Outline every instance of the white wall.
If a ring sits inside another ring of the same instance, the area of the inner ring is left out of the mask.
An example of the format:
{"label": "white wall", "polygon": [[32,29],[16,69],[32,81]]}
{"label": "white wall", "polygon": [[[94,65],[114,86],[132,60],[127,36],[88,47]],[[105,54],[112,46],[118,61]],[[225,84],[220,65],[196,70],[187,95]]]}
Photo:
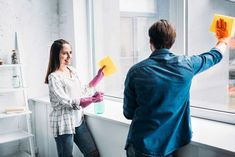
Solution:
{"label": "white wall", "polygon": [[[3,58],[6,62],[10,62],[11,50],[14,49],[14,33],[18,31],[19,46],[23,61],[24,69],[26,75],[25,80],[27,87],[29,97],[38,97],[48,95],[48,87],[44,84],[44,80],[48,64],[50,47],[54,40],[61,38],[68,40],[72,45],[74,53],[74,57],[80,60],[77,62],[73,62],[73,65],[77,65],[81,74],[81,79],[87,81],[88,61],[87,35],[86,16],[86,0],[31,0],[0,0],[0,8],[1,12],[0,17],[0,58]],[[0,146],[0,157],[17,151],[21,143],[15,142],[17,143],[9,143]],[[0,127],[0,132],[5,130],[4,129],[7,125],[9,129],[14,130],[18,128],[18,125],[26,125],[21,121],[16,121],[16,123],[9,123],[7,118],[6,120],[0,119],[0,125],[5,127]],[[0,96],[0,105],[8,102],[5,97]],[[15,96],[9,96],[12,98]],[[41,119],[39,115],[38,119]]]}
{"label": "white wall", "polygon": [[92,58],[89,54],[88,40],[89,38],[87,32],[88,29],[87,24],[87,10],[86,6],[87,0],[58,0],[59,2],[59,38],[63,38],[68,41],[69,41],[72,46],[73,54],[73,61],[72,65],[77,67],[76,68],[78,69],[80,76],[81,81],[85,83],[87,83],[90,77],[92,76],[90,72],[90,67],[91,63],[89,58]]}
{"label": "white wall", "polygon": [[[26,82],[28,89],[28,93],[30,97],[35,97],[46,94],[48,90],[46,85],[44,85],[44,78],[46,73],[49,55],[49,49],[51,44],[54,39],[58,38],[58,4],[57,0],[6,0],[0,0],[0,8],[1,12],[0,17],[0,58],[4,58],[5,62],[10,60],[11,50],[14,49],[14,33],[18,31],[18,37],[20,41],[20,52],[22,56],[23,62],[23,66],[26,76]],[[21,123],[24,127],[24,122],[20,121],[21,118],[17,117],[18,118],[11,118],[11,123],[9,123],[9,119],[0,119],[0,132],[4,131],[15,130]],[[3,144],[0,145],[0,157],[15,152],[19,147],[21,143],[15,142],[11,143]],[[12,99],[16,96],[11,95],[7,98],[2,94],[0,97],[0,107],[5,104],[9,105],[9,98]]]}
{"label": "white wall", "polygon": [[45,95],[47,88],[44,84],[44,79],[46,72],[48,62],[49,52],[49,48],[51,43],[54,39],[58,37],[58,12],[57,7],[58,3],[57,0],[16,0],[0,0],[0,8],[1,12],[0,17],[0,56],[6,58],[7,54],[11,53],[11,50],[14,49],[14,32],[18,32],[19,38],[21,45],[20,44],[21,49],[20,52],[23,57],[24,65],[26,76],[26,84],[27,82],[29,96],[32,97],[40,95]]}

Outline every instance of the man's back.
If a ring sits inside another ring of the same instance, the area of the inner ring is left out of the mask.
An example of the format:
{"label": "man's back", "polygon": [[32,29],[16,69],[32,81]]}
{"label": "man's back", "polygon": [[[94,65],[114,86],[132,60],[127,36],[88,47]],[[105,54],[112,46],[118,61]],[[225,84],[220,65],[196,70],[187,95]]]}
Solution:
{"label": "man's back", "polygon": [[[149,58],[133,66],[129,71],[125,82],[124,101],[124,114],[127,118],[132,119],[132,124],[131,124],[127,141],[127,146],[130,142],[137,149],[147,154],[151,154],[161,156],[168,154],[180,147],[189,143],[191,138],[190,114],[189,107],[189,92],[193,76],[199,72],[204,71],[218,62],[223,56],[216,50],[203,54],[200,56],[187,57],[183,56],[176,56],[167,49],[161,49],[158,51],[154,51]],[[214,61],[210,60],[215,57]]]}
{"label": "man's back", "polygon": [[173,155],[176,150],[190,142],[192,134],[191,132],[190,113],[190,95],[189,93],[192,79],[195,75],[208,69],[219,62],[222,58],[221,52],[225,52],[229,40],[226,27],[226,23],[221,19],[217,21],[216,30],[216,36],[218,41],[214,48],[207,52],[197,55],[189,57],[185,56],[177,56],[170,52],[169,50],[175,42],[176,32],[174,28],[167,20],[161,19],[153,24],[149,29],[148,33],[150,38],[150,48],[152,52],[151,56],[145,60],[133,66],[129,71],[125,80],[124,99],[123,112],[125,117],[132,120],[129,131],[126,144],[127,157],[155,157]]}

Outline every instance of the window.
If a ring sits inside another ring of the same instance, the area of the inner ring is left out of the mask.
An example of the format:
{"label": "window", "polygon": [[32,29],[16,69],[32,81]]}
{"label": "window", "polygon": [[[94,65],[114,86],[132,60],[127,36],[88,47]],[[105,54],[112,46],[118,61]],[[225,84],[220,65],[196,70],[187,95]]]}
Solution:
{"label": "window", "polygon": [[[221,63],[210,69],[207,72],[199,74],[198,76],[194,78],[191,90],[191,106],[196,107],[199,109],[205,109],[212,112],[216,113],[214,119],[219,120],[223,120],[224,116],[217,115],[222,112],[226,115],[233,114],[235,113],[235,97],[233,88],[234,86],[234,63],[233,61],[235,57],[234,54],[235,51],[231,49],[228,49],[228,52],[226,52]],[[215,14],[220,14],[230,16],[235,16],[235,3],[228,1],[208,1],[210,0],[201,2],[188,1],[188,17],[187,15],[188,32],[187,37],[188,35],[187,45],[188,49],[187,51],[189,55],[197,54],[201,52],[206,51],[215,45],[216,39],[213,33],[209,32],[209,28],[214,15]],[[232,117],[228,117],[226,121],[234,123],[234,119],[229,119]],[[219,117],[219,119],[216,118]]]}
{"label": "window", "polygon": [[[156,17],[153,16],[155,15],[141,15],[143,16],[131,15],[127,13],[125,14],[121,14],[120,21],[120,37],[121,41],[120,42],[120,53],[119,60],[121,64],[120,64],[121,82],[123,82],[124,84],[126,74],[131,66],[140,61],[144,59],[142,58],[146,58],[150,55],[149,40],[147,34],[148,27],[155,21]],[[119,93],[120,97],[122,97],[123,87],[124,86],[122,86]]]}
{"label": "window", "polygon": [[[177,12],[177,8],[173,6],[170,6],[169,2],[171,1],[175,3],[173,0],[167,1],[162,1],[160,6],[158,6],[158,1],[156,0],[93,0],[91,4],[93,14],[92,18],[93,20],[92,27],[94,47],[93,49],[94,59],[95,71],[97,71],[97,62],[105,56],[108,55],[112,58],[119,68],[117,73],[111,77],[105,78],[105,84],[102,85],[106,95],[119,98],[123,97],[123,90],[125,77],[127,72],[132,65],[148,57],[151,53],[149,44],[148,29],[153,23],[161,18],[172,18],[169,11],[171,8]],[[178,44],[175,44],[175,49],[179,48],[181,44],[181,48],[183,43],[178,42]]]}
{"label": "window", "polygon": [[[105,82],[100,86],[105,92],[107,96],[118,98],[122,99],[123,95],[124,80],[127,72],[132,65],[148,57],[151,53],[149,46],[148,28],[155,22],[160,19],[167,19],[175,26],[177,35],[176,41],[171,50],[178,55],[192,55],[201,53],[208,50],[214,46],[216,42],[215,35],[209,32],[210,24],[215,13],[231,16],[235,17],[235,10],[234,12],[235,3],[230,1],[214,1],[206,0],[202,1],[174,0],[90,0],[89,6],[90,10],[90,19],[92,19],[90,25],[92,35],[92,47],[94,70],[95,73],[98,69],[97,62],[107,55],[111,56],[118,67],[118,72],[110,77],[105,78]],[[224,57],[223,61],[215,67],[204,73],[200,74],[194,78],[191,90],[191,98],[192,114],[196,116],[210,118],[231,123],[235,123],[235,114],[235,60],[234,50],[228,50],[229,51]]]}

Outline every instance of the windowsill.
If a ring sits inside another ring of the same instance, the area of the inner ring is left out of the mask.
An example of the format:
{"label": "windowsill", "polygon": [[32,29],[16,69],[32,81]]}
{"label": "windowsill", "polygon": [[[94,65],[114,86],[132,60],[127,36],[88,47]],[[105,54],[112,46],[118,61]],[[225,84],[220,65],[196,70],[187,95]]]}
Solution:
{"label": "windowsill", "polygon": [[[198,118],[192,117],[191,120],[193,132],[192,144],[201,146],[202,147],[208,147],[228,152],[235,153],[235,139],[234,141],[235,133],[235,125],[229,124]],[[87,107],[84,111],[85,115],[95,118],[101,119],[113,122],[119,124],[129,126],[131,122],[131,121],[126,119],[123,115],[122,110],[122,104],[119,102],[117,102],[109,100],[104,100],[105,108],[105,110],[103,114],[95,114],[94,111],[94,105],[92,104]],[[42,98],[35,98],[31,99],[31,100],[42,103],[49,104],[49,100],[47,96]]]}

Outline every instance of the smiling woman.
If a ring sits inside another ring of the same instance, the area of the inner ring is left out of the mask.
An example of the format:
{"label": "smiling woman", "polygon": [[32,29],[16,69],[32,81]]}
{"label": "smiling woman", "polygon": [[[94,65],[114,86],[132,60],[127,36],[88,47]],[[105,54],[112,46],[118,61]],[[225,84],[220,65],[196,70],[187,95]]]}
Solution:
{"label": "smiling woman", "polygon": [[[103,100],[103,93],[97,92],[92,96],[88,97],[83,97],[81,85],[77,71],[73,67],[69,66],[71,62],[72,56],[72,52],[70,44],[66,40],[61,39],[54,41],[51,47],[50,56],[47,75],[46,76],[45,83],[47,83],[49,87],[49,92],[50,102],[52,106],[53,110],[50,114],[50,124],[52,131],[54,137],[56,142],[58,155],[60,157],[71,157],[73,152],[73,140],[85,157],[99,157],[99,152],[97,148],[91,133],[83,117],[83,109],[89,105],[94,102],[99,102]],[[92,81],[95,85],[101,80],[96,78],[103,78],[102,68],[98,74]]]}
{"label": "smiling woman", "polygon": [[[72,56],[72,52],[71,48],[69,44],[63,44],[63,47],[59,56],[59,59],[62,65],[69,65],[71,61]],[[64,68],[60,67],[62,71],[62,69]]]}

